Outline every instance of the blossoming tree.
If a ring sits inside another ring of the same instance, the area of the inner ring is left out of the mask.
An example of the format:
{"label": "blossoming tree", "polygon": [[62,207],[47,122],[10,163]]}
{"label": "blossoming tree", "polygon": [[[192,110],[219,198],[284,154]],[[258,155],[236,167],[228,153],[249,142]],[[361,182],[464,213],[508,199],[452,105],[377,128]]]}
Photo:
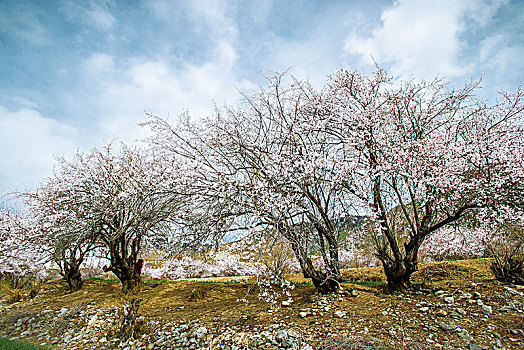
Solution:
{"label": "blossoming tree", "polygon": [[28,214],[31,219],[32,229],[40,245],[48,248],[51,259],[58,266],[60,274],[67,283],[70,293],[82,288],[83,283],[80,268],[86,257],[102,245],[97,239],[95,218],[89,210],[90,197],[80,190],[79,186],[81,178],[68,167],[68,163],[63,159],[58,159],[58,164],[54,175],[45,179],[37,190],[23,194],[26,200]]}
{"label": "blossoming tree", "polygon": [[335,136],[340,147],[336,156],[338,180],[352,197],[371,218],[374,228],[371,232],[376,248],[377,256],[383,264],[389,287],[392,292],[408,288],[411,274],[417,270],[418,252],[421,245],[429,235],[468,216],[480,221],[496,217],[501,221],[522,219],[522,207],[516,205],[522,197],[524,140],[522,91],[518,90],[515,94],[502,94],[500,103],[490,107],[475,96],[477,84],[472,83],[459,90],[450,90],[440,81],[394,83],[380,68],[373,77],[366,77],[356,72],[341,71],[334,74],[325,88],[308,107],[310,113],[323,123],[325,132]]}
{"label": "blossoming tree", "polygon": [[[124,291],[128,291],[136,287],[140,280],[139,272],[135,269],[144,241],[152,237],[163,233],[173,209],[172,196],[166,196],[163,187],[166,181],[171,182],[175,177],[165,172],[161,163],[154,161],[150,154],[143,150],[132,149],[124,145],[117,151],[111,144],[101,149],[95,149],[86,153],[78,153],[73,161],[61,160],[58,166],[59,170],[55,179],[47,184],[58,201],[50,208],[59,211],[48,217],[45,205],[40,205],[35,211],[53,222],[61,230],[66,230],[74,243],[75,251],[70,251],[68,255],[73,263],[62,266],[67,268],[76,267],[90,245],[103,245],[109,254],[110,266],[106,269],[113,272],[120,279]],[[63,193],[64,182],[67,190]]]}
{"label": "blossoming tree", "polygon": [[[312,128],[310,115],[303,112],[304,104],[316,93],[307,83],[295,81],[288,88],[282,83],[283,75],[277,75],[269,79],[270,85],[268,89],[245,99],[244,105],[237,109],[232,108],[216,109],[214,116],[201,125],[186,119],[174,127],[160,118],[151,116],[148,123],[156,134],[151,140],[155,146],[176,158],[184,159],[194,165],[194,177],[190,184],[193,190],[191,201],[202,231],[223,233],[229,230],[260,232],[259,227],[282,237],[289,242],[305,276],[311,278],[316,288],[322,292],[330,292],[336,289],[341,278],[338,254],[338,238],[345,225],[342,219],[347,213],[351,204],[340,190],[340,184],[334,180],[331,135]],[[317,269],[311,258],[314,253],[321,255],[323,264]]]}
{"label": "blossoming tree", "polygon": [[44,265],[50,260],[47,247],[41,244],[34,233],[33,226],[30,220],[22,216],[1,208],[0,213],[0,276],[9,276],[14,287],[20,287],[28,281],[45,279],[46,275]]}

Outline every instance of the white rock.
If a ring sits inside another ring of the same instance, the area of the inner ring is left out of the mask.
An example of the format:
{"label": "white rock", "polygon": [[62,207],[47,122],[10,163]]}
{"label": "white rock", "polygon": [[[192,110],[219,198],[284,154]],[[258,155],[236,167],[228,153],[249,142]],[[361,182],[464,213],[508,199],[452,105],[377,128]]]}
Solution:
{"label": "white rock", "polygon": [[199,327],[196,332],[197,338],[202,338],[206,333],[207,335],[207,328],[202,326],[203,327]]}
{"label": "white rock", "polygon": [[346,312],[344,311],[342,311],[338,310],[340,311],[335,311],[334,313],[335,317],[342,318],[346,316]]}
{"label": "white rock", "polygon": [[520,296],[524,296],[524,293],[518,291],[512,288],[506,286],[505,288],[504,286],[504,289],[512,294]]}
{"label": "white rock", "polygon": [[449,297],[445,297],[444,300],[446,302],[449,304],[453,304],[455,302],[454,297],[450,296]]}
{"label": "white rock", "polygon": [[96,314],[92,317],[91,318],[88,323],[88,326],[92,326],[96,323],[98,318],[98,314]]}

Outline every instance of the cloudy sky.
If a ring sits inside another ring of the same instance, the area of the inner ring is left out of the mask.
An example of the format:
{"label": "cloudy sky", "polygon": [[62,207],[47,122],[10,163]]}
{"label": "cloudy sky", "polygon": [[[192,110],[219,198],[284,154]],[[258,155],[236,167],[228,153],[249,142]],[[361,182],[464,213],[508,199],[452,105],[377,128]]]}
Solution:
{"label": "cloudy sky", "polygon": [[437,75],[458,86],[471,79],[483,78],[482,95],[494,101],[497,90],[516,90],[524,79],[524,0],[499,0],[301,1],[253,1],[155,0],[148,1],[108,0],[56,1],[0,0],[0,192],[29,189],[52,172],[54,157],[63,155],[70,157],[78,150],[84,150],[114,140],[129,142],[144,136],[145,131],[136,125],[145,119],[145,111],[172,118],[187,109],[194,116],[208,116],[214,103],[237,103],[239,91],[248,92],[263,86],[268,71],[281,71],[291,68],[292,75],[309,79],[318,87],[324,82],[327,74],[339,68],[357,69],[371,74],[374,60],[399,79],[431,78]]}

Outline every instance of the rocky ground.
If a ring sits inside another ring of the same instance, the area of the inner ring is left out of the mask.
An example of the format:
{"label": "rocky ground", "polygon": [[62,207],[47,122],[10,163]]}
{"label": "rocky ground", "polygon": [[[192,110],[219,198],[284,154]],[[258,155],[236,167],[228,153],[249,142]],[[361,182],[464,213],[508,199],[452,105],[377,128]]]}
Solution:
{"label": "rocky ground", "polygon": [[[495,282],[483,268],[475,265],[483,262],[473,262],[465,266],[451,263],[431,265],[429,271],[423,266],[418,276],[426,282],[415,291],[395,296],[384,294],[382,285],[344,284],[342,290],[335,295],[324,296],[316,294],[312,285],[297,285],[292,292],[294,302],[280,303],[276,309],[258,299],[256,289],[246,295],[252,285],[248,283],[209,283],[166,281],[146,281],[141,292],[133,297],[121,295],[117,281],[87,281],[83,290],[70,294],[65,293],[63,282],[57,281],[46,283],[36,297],[11,304],[2,303],[0,307],[0,335],[24,340],[58,349],[318,349],[524,349],[524,287]],[[142,299],[134,324],[125,334],[120,333],[124,316],[133,300]],[[427,281],[440,276],[446,279],[436,282]],[[245,297],[249,303],[237,301]]]}

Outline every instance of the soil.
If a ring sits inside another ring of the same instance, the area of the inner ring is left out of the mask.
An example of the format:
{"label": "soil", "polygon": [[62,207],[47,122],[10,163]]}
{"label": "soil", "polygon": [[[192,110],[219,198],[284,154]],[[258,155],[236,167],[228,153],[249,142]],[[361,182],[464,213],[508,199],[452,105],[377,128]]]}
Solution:
{"label": "soil", "polygon": [[[251,278],[235,278],[203,279],[187,281],[146,280],[137,296],[143,299],[138,313],[154,324],[197,321],[209,329],[233,328],[243,332],[253,332],[285,326],[302,334],[314,348],[333,349],[353,349],[349,343],[372,341],[375,347],[357,347],[363,349],[467,349],[474,344],[487,349],[499,346],[506,349],[524,349],[524,291],[522,287],[499,283],[494,280],[489,269],[488,259],[421,264],[412,281],[418,283],[413,291],[399,295],[389,295],[384,292],[384,276],[380,268],[361,268],[344,270],[344,277],[351,283],[343,283],[345,291],[355,290],[352,296],[337,295],[325,297],[316,294],[313,286],[299,274],[288,275],[295,286],[291,293],[294,300],[289,307],[275,307],[258,299],[258,291]],[[122,307],[129,298],[120,292],[121,284],[114,280],[86,280],[82,290],[69,294],[63,281],[52,281],[45,284],[35,298],[11,304],[3,303],[0,313],[0,328],[9,326],[17,314],[47,310],[54,311],[89,304],[95,308],[113,306]],[[26,332],[24,339],[40,343],[40,339]],[[493,312],[487,316],[481,305],[491,306]],[[450,324],[453,329],[445,330],[442,324]],[[8,336],[18,335],[13,330]],[[240,301],[247,298],[247,303]]]}

